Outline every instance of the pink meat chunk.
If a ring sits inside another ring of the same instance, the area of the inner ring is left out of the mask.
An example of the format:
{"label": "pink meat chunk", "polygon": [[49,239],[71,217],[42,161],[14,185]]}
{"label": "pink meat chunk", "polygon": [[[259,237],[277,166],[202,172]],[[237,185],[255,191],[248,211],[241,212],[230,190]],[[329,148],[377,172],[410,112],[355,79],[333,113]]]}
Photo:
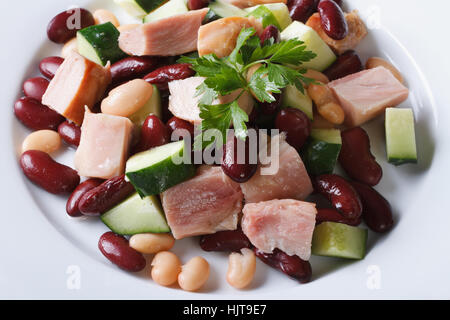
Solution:
{"label": "pink meat chunk", "polygon": [[86,112],[84,121],[81,129],[82,131],[80,143],[75,155],[75,166],[78,172],[81,176],[97,178],[108,179],[123,174],[125,170],[125,165],[128,154],[132,136],[133,128],[133,124],[128,118],[105,114],[97,114]]}
{"label": "pink meat chunk", "polygon": [[[269,155],[270,163],[259,165],[256,174],[248,181],[241,184],[241,187],[246,203],[253,203],[277,199],[292,199],[303,200],[312,193],[313,189],[312,184],[303,162],[297,151],[286,142],[283,134],[272,138],[273,143],[279,143],[279,156],[274,152],[264,150],[260,151]],[[263,171],[272,166],[279,159],[279,167],[276,172],[268,174]]]}
{"label": "pink meat chunk", "polygon": [[55,76],[51,81],[42,99],[43,104],[53,109],[76,124],[81,125],[85,111],[85,106],[92,108],[103,96],[107,88],[111,81],[111,74],[109,66],[105,68],[87,59],[75,52],[72,52],[58,69]]}
{"label": "pink meat chunk", "polygon": [[119,45],[122,50],[132,55],[142,56],[147,55],[173,56],[190,52],[197,50],[197,45],[198,31],[209,9],[205,8],[200,10],[193,10],[186,13],[176,15],[166,18],[144,24],[138,27],[121,33],[119,40]]}
{"label": "pink meat chunk", "polygon": [[287,199],[283,200],[274,200],[250,204],[246,204],[243,210],[242,229],[253,245],[265,253],[272,253],[276,247],[289,255],[296,255],[305,260],[309,260],[311,252],[311,245],[312,237],[315,226],[315,219],[317,211],[314,203],[305,202],[296,200]]}
{"label": "pink meat chunk", "polygon": [[[201,77],[191,77],[186,79],[173,81],[169,83],[170,96],[169,99],[169,110],[177,117],[197,125],[201,123],[199,104],[201,97],[196,95],[197,87],[203,83],[205,78]],[[254,102],[250,93],[245,92],[238,100],[239,106],[249,115],[253,109]],[[222,104],[234,101],[241,91],[237,90],[228,95],[219,97],[213,104]]]}
{"label": "pink meat chunk", "polygon": [[226,2],[237,7],[242,8],[247,8],[252,7],[258,5],[270,4],[275,3],[282,3],[286,4],[288,0],[223,0]]}
{"label": "pink meat chunk", "polygon": [[208,166],[203,166],[198,169],[197,175],[193,178],[169,189],[161,195],[163,208],[169,225],[172,231],[173,236],[177,239],[198,235],[209,234],[225,230],[234,230],[237,228],[238,218],[242,210],[243,196],[239,184],[235,183],[225,175],[220,167]]}
{"label": "pink meat chunk", "polygon": [[346,119],[345,124],[349,126],[358,126],[374,118],[384,112],[387,107],[394,107],[406,100],[410,91],[402,83],[398,81],[388,69],[380,66],[376,68],[362,71],[331,82],[328,85],[334,92],[344,110]]}

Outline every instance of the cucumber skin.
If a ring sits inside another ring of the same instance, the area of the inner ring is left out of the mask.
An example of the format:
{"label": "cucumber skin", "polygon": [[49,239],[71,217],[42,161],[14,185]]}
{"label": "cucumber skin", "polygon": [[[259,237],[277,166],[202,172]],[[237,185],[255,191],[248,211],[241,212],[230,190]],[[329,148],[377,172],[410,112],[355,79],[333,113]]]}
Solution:
{"label": "cucumber skin", "polygon": [[264,28],[268,26],[269,25],[273,25],[279,29],[277,30],[282,30],[280,25],[277,20],[274,14],[266,7],[262,5],[257,8],[249,13],[247,16],[252,16],[258,19],[261,19]]}
{"label": "cucumber skin", "polygon": [[[128,55],[119,48],[118,40],[120,33],[112,23],[108,22],[101,25],[96,25],[88,27],[79,31],[78,32],[94,49],[103,66],[107,64],[108,60],[112,64],[118,61],[127,57]],[[100,47],[98,43],[99,43],[99,39],[98,35],[102,32],[101,42],[104,44],[109,44],[106,46]]]}
{"label": "cucumber skin", "polygon": [[147,12],[147,14],[148,14],[155,10],[169,1],[170,0],[135,0],[135,1],[143,10]]}
{"label": "cucumber skin", "polygon": [[164,233],[170,233],[170,228],[168,229],[153,229],[155,228],[147,229],[148,228],[135,229],[131,232],[123,230],[124,229],[117,228],[111,224],[102,215],[100,219],[110,230],[117,234],[122,235],[126,235],[131,236],[136,234],[149,233],[159,233],[163,234]]}
{"label": "cucumber skin", "polygon": [[388,157],[388,162],[396,166],[400,166],[401,165],[410,163],[413,164],[417,164],[418,162],[418,160],[413,158],[407,159],[409,158],[404,158]]}
{"label": "cucumber skin", "polygon": [[[140,171],[126,173],[126,175],[137,191],[142,198],[147,196],[159,194],[170,188],[195,176],[196,172],[195,166],[192,164],[180,164],[178,165],[174,164],[171,157],[149,167],[139,170]],[[182,152],[180,152],[180,157],[182,157]]]}
{"label": "cucumber skin", "polygon": [[338,144],[334,144],[312,138],[311,137],[303,153],[303,160],[308,172],[314,175],[329,174],[333,173],[342,146]]}

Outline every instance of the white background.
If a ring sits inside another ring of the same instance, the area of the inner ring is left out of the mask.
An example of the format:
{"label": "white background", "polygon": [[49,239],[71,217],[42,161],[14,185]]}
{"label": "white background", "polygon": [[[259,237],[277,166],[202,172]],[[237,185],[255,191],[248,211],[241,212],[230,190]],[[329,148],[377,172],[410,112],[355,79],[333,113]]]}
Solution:
{"label": "white background", "polygon": [[[433,135],[433,141],[418,137],[424,144],[422,150],[434,150],[433,160],[417,179],[408,179],[397,184],[395,192],[384,185],[379,187],[401,215],[399,224],[387,237],[377,242],[365,260],[355,263],[344,263],[333,260],[316,260],[318,265],[328,265],[314,270],[314,281],[307,285],[299,285],[258,263],[259,274],[252,291],[236,291],[227,286],[224,277],[226,266],[226,256],[214,254],[205,254],[208,260],[214,260],[211,279],[202,293],[188,294],[176,289],[167,289],[156,286],[147,277],[127,274],[110,265],[98,252],[95,241],[91,241],[89,231],[92,223],[67,220],[64,210],[54,211],[55,206],[61,206],[62,198],[55,205],[47,194],[37,191],[24,180],[17,164],[19,138],[25,131],[13,116],[12,108],[23,80],[35,74],[37,62],[58,47],[46,41],[46,25],[53,16],[70,5],[101,4],[109,1],[26,0],[21,2],[0,1],[0,28],[2,43],[0,66],[1,104],[3,115],[0,119],[1,163],[2,172],[0,186],[1,211],[0,246],[0,298],[67,299],[113,298],[130,299],[217,299],[256,299],[260,298],[283,299],[347,298],[366,299],[450,298],[450,237],[449,182],[450,148],[449,27],[450,2],[441,0],[424,1],[416,0],[365,0],[345,1],[364,13],[372,12],[370,8],[380,8],[380,25],[398,39],[411,56],[403,54],[397,63],[414,89],[412,104],[420,121]],[[378,42],[379,50],[397,57],[399,44]],[[81,280],[79,290],[67,285],[72,270],[81,270]],[[372,270],[380,270],[379,285],[367,286]],[[181,246],[178,253],[184,258],[190,257]],[[400,176],[409,170],[401,168]],[[98,239],[99,234],[92,234],[92,239]],[[97,225],[91,228],[98,233]]]}

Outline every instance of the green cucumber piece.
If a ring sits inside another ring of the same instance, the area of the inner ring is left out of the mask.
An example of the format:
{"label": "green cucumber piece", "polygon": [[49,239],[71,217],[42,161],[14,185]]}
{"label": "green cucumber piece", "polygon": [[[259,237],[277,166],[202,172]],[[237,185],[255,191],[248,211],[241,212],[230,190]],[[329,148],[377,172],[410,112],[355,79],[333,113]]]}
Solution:
{"label": "green cucumber piece", "polygon": [[241,17],[245,17],[247,14],[247,12],[239,8],[224,1],[217,0],[213,0],[209,5],[209,9],[213,11],[218,17],[223,18],[235,16]]}
{"label": "green cucumber piece", "polygon": [[367,229],[351,226],[345,224],[330,222],[324,222],[315,227],[312,243],[312,254],[322,256],[334,257],[350,259],[363,259],[365,255],[368,233]]}
{"label": "green cucumber piece", "polygon": [[250,12],[247,16],[252,16],[260,20],[264,28],[270,25],[274,25],[275,26],[280,30],[281,30],[281,26],[279,25],[278,21],[275,16],[266,6],[262,5],[260,6],[259,6],[254,10]]}
{"label": "green cucumber piece", "polygon": [[315,70],[322,71],[329,67],[336,59],[335,55],[328,45],[322,40],[315,30],[298,21],[293,21],[287,28],[281,32],[281,40],[288,40],[296,38],[304,42],[307,50],[314,52],[317,56],[313,59],[307,62],[304,62],[301,66],[301,68],[313,69]]}
{"label": "green cucumber piece", "polygon": [[133,185],[141,197],[159,194],[172,187],[194,176],[195,174],[195,168],[193,164],[184,163],[183,159],[185,144],[183,140],[171,143],[136,154],[129,159],[126,164],[126,174],[127,178]]}
{"label": "green cucumber piece", "polygon": [[283,30],[292,23],[292,20],[290,16],[288,7],[283,3],[268,3],[270,4],[259,5],[252,7],[244,9],[246,12],[250,13],[255,10],[256,10],[260,7],[263,6],[272,12],[278,23],[281,32]]}
{"label": "green cucumber piece", "polygon": [[102,215],[101,218],[102,222],[114,232],[121,235],[131,235],[143,233],[167,233],[171,231],[165,219],[165,216],[160,204],[156,196],[149,196],[142,199],[137,192],[119,204]]}
{"label": "green cucumber piece", "polygon": [[79,53],[88,59],[100,65],[105,66],[109,62],[112,64],[128,56],[119,47],[118,40],[120,33],[112,23],[109,22],[104,24],[91,26],[83,29],[77,32],[77,41]]}
{"label": "green cucumber piece", "polygon": [[304,93],[299,90],[293,85],[289,85],[283,90],[282,103],[282,107],[289,107],[296,108],[302,111],[307,115],[309,119],[313,120],[313,104],[312,100],[309,96],[305,88]]}
{"label": "green cucumber piece", "polygon": [[202,24],[206,24],[212,22],[221,18],[221,17],[216,14],[213,10],[209,9],[209,10],[206,15],[202,23]]}
{"label": "green cucumber piece", "polygon": [[305,163],[308,172],[314,175],[329,174],[333,173],[341,148],[342,143],[340,130],[336,129],[313,129],[308,142],[304,150],[302,159]]}
{"label": "green cucumber piece", "polygon": [[114,0],[116,4],[122,7],[126,12],[135,17],[141,19],[145,16],[151,12],[155,10],[167,2],[169,0]]}
{"label": "green cucumber piece", "polygon": [[407,163],[417,163],[417,154],[414,121],[414,115],[412,109],[394,108],[386,108],[385,121],[386,143],[388,161],[395,165],[401,165]]}
{"label": "green cucumber piece", "polygon": [[142,126],[149,114],[154,114],[160,118],[162,117],[161,108],[161,97],[159,89],[153,84],[153,92],[151,97],[147,103],[140,109],[135,113],[128,117],[135,125],[138,129]]}
{"label": "green cucumber piece", "polygon": [[158,8],[144,17],[143,22],[146,23],[155,21],[173,16],[179,14],[186,13],[189,11],[187,7],[186,2],[183,0],[171,0],[169,1]]}

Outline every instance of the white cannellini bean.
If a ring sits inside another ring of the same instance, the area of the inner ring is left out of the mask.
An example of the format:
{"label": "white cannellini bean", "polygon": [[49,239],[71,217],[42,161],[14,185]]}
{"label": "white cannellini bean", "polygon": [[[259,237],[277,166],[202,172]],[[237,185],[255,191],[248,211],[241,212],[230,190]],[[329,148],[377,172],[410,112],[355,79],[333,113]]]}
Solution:
{"label": "white cannellini bean", "polygon": [[61,146],[61,139],[58,133],[52,130],[40,130],[29,134],[23,142],[22,147],[22,153],[31,150],[37,150],[42,151],[47,153],[51,153],[57,151]]}
{"label": "white cannellini bean", "polygon": [[95,22],[96,25],[103,24],[109,22],[111,22],[116,28],[120,26],[120,24],[117,18],[111,11],[104,9],[98,9],[100,10],[96,10],[93,14]]}
{"label": "white cannellini bean", "polygon": [[242,289],[246,287],[250,284],[254,277],[256,268],[256,257],[253,251],[247,248],[243,248],[240,253],[231,253],[229,257],[229,263],[227,275],[227,282],[232,286],[238,289]]}
{"label": "white cannellini bean", "polygon": [[165,286],[169,286],[175,283],[181,271],[181,263],[178,257],[172,252],[165,251],[163,252],[158,252],[153,259],[152,264],[151,276],[154,281],[160,285]]}
{"label": "white cannellini bean", "polygon": [[145,233],[141,234],[136,234],[131,237],[129,242],[130,246],[139,252],[146,254],[154,254],[162,251],[166,251],[170,250],[173,246],[175,242],[175,240],[171,234],[162,234]]}
{"label": "white cannellini bean", "polygon": [[140,110],[151,98],[153,93],[153,86],[142,79],[135,79],[124,84],[110,91],[108,97],[103,100],[101,104],[101,111],[106,114],[128,117]]}
{"label": "white cannellini bean", "polygon": [[193,257],[189,262],[182,266],[182,270],[178,277],[178,283],[183,290],[188,291],[197,291],[205,284],[209,277],[210,271],[210,267],[208,262],[204,258],[200,257]]}
{"label": "white cannellini bean", "polygon": [[61,53],[61,57],[65,58],[64,59],[68,57],[69,54],[73,51],[78,52],[78,47],[77,38],[75,37],[67,42],[63,47]]}

